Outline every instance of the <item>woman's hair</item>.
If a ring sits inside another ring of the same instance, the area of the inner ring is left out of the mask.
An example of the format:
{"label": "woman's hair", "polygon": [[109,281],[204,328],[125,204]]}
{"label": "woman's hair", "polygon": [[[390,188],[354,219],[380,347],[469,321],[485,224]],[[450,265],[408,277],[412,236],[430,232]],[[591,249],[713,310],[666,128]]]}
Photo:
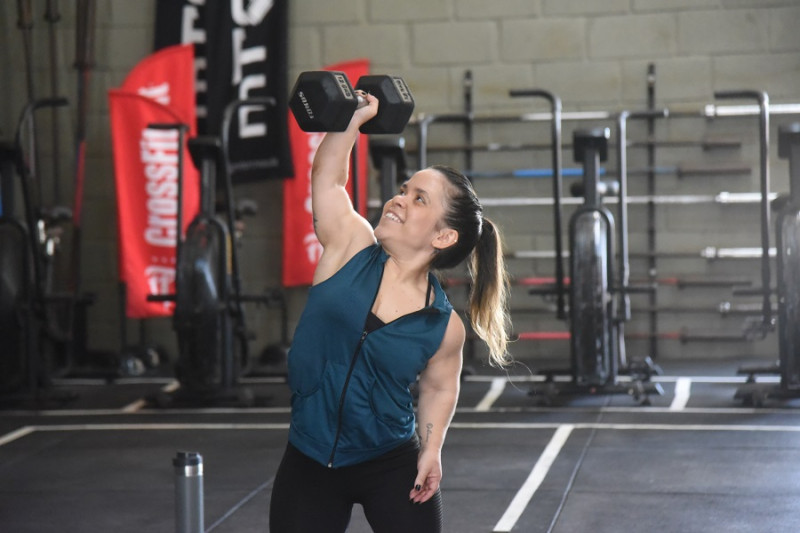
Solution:
{"label": "woman's hair", "polygon": [[447,201],[444,224],[458,233],[457,243],[437,251],[431,263],[431,268],[438,270],[453,268],[469,257],[468,269],[472,282],[469,296],[468,315],[472,329],[488,344],[491,364],[504,367],[509,361],[507,348],[510,320],[507,308],[509,285],[503,255],[501,235],[497,227],[482,214],[482,207],[469,181],[463,174],[447,166],[436,165],[429,167],[446,177],[451,186],[447,188]]}

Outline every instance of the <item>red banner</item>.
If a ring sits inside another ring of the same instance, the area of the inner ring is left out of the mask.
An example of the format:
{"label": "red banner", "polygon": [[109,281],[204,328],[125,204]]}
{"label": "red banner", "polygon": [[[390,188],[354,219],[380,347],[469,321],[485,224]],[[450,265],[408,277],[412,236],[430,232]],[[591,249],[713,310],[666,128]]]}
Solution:
{"label": "red banner", "polygon": [[194,71],[192,45],[181,45],[162,50],[140,62],[125,80],[121,89],[109,91],[109,102],[118,212],[119,252],[119,275],[127,289],[126,315],[130,318],[142,318],[171,315],[174,308],[173,302],[146,302],[147,294],[169,294],[174,292],[177,228],[178,161],[179,150],[183,151],[183,224],[184,230],[199,209],[199,175],[191,160],[186,145],[179,147],[178,130],[157,130],[146,127],[153,123],[181,123],[190,126],[185,138],[195,135]]}
{"label": "red banner", "polygon": [[194,98],[195,87],[194,82],[195,70],[193,45],[186,44],[168,47],[150,55],[139,62],[130,72],[119,89],[123,91],[139,94],[148,97],[169,108],[179,116],[184,118],[191,129],[192,136],[196,130],[196,106]]}
{"label": "red banner", "polygon": [[[314,270],[321,254],[322,248],[314,232],[311,208],[311,168],[316,151],[325,133],[309,133],[301,130],[290,112],[288,120],[295,174],[294,178],[284,180],[283,195],[283,285],[287,287],[308,285],[312,283]],[[366,217],[367,196],[368,148],[366,135],[360,135],[356,145],[358,174],[357,197],[357,211]],[[362,59],[326,66],[325,70],[343,71],[354,85],[360,77],[369,73],[369,60]],[[348,190],[352,199],[353,195],[352,167],[351,178],[348,182]]]}

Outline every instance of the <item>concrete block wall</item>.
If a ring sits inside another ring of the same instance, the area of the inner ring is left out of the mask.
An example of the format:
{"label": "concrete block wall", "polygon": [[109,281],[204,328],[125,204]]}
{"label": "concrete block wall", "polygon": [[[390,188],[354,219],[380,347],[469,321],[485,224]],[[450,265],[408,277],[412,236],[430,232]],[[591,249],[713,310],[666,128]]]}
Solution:
{"label": "concrete block wall", "polygon": [[[300,72],[347,59],[369,57],[374,72],[400,73],[412,87],[420,113],[458,112],[464,109],[462,79],[467,69],[474,76],[474,110],[478,115],[515,114],[547,110],[543,101],[508,98],[508,89],[541,87],[561,96],[565,111],[642,109],[647,103],[646,76],[648,63],[656,66],[656,105],[693,111],[712,101],[714,91],[725,89],[767,90],[773,103],[800,102],[800,4],[795,0],[501,0],[489,2],[478,0],[294,0],[290,2],[290,80]],[[97,0],[96,61],[92,71],[82,257],[84,287],[98,296],[89,311],[91,349],[116,350],[119,344],[116,217],[106,94],[152,49],[155,0]],[[709,120],[689,117],[657,122],[656,137],[673,140],[724,137],[742,140],[739,149],[657,148],[657,165],[740,163],[754,169],[747,175],[712,177],[658,175],[657,194],[714,194],[723,190],[743,192],[758,190],[755,118]],[[755,206],[685,205],[656,208],[658,248],[666,251],[693,250],[708,246],[758,246],[757,213]],[[281,217],[280,182],[249,184],[237,192],[259,201],[260,214],[249,223],[242,249],[244,283],[254,291],[280,283]],[[0,137],[9,138],[25,100],[24,61],[14,2],[0,2],[0,64],[4,96],[0,101]],[[532,208],[487,208],[487,214],[502,224],[510,250],[553,249],[552,217],[548,207]],[[659,261],[659,276],[745,275],[757,279],[757,262],[665,258]],[[730,344],[661,342],[660,353],[665,357],[716,357],[776,353],[773,341]],[[74,68],[74,5],[64,5],[57,32],[62,93],[75,103],[77,78]],[[477,142],[548,142],[547,123],[487,124],[475,128]],[[548,180],[476,179],[477,192],[484,197],[550,196]],[[549,165],[546,150],[530,152],[475,153],[475,170],[498,170]],[[40,94],[47,94],[48,72],[44,1],[34,1],[34,78]],[[663,315],[664,329],[738,329],[735,318],[722,319],[712,313]],[[731,294],[712,289],[692,291],[662,288],[659,298],[669,304],[713,307]],[[65,203],[70,203],[75,111],[64,112],[60,157]],[[265,309],[251,309],[248,319],[256,334],[253,351],[278,338],[277,314]],[[509,269],[518,276],[544,276],[552,273],[552,260],[510,260]],[[645,207],[631,206],[631,251],[646,248]],[[558,327],[550,314],[540,312],[514,315],[518,330]],[[564,347],[517,343],[513,355],[522,359],[563,352]],[[174,350],[174,340],[168,320],[147,321],[148,335]],[[462,143],[461,128],[441,126],[432,130],[431,144]],[[786,168],[772,149],[773,190],[786,190]],[[290,290],[290,323],[294,324],[305,300],[305,290]],[[428,161],[464,165],[461,154],[438,153]],[[540,302],[517,290],[513,300],[517,307],[536,307]],[[565,123],[564,140],[569,143],[573,128],[613,124],[601,121],[596,123]],[[646,164],[643,149],[630,149],[629,168]],[[632,260],[633,276],[646,276],[646,263],[638,257]],[[631,194],[645,194],[642,177],[631,178]],[[631,123],[630,138],[641,139],[647,134],[643,125]],[[773,117],[772,138],[778,125],[798,117]],[[416,131],[410,127],[406,133],[410,149],[416,146]],[[638,318],[627,329],[641,331],[647,326]],[[564,152],[565,166],[574,166],[568,146]],[[53,151],[48,139],[42,138],[43,154]],[[41,173],[51,172],[52,163],[46,156]],[[67,252],[71,235],[64,236]]]}

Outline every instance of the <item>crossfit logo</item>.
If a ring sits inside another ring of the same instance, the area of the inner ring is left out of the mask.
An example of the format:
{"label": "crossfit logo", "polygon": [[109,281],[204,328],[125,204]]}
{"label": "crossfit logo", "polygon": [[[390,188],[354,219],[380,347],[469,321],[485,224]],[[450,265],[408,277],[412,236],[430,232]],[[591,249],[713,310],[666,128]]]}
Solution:
{"label": "crossfit logo", "polygon": [[170,103],[170,87],[168,82],[155,85],[147,85],[139,88],[138,93],[143,96],[152,99],[165,106],[169,107]]}
{"label": "crossfit logo", "polygon": [[[146,268],[144,272],[146,277],[149,289],[151,294],[170,294],[171,287],[175,280],[175,271],[174,267],[167,267],[151,266]],[[174,302],[163,302],[164,309],[170,309],[174,306]]]}
{"label": "crossfit logo", "polygon": [[147,196],[146,206],[148,215],[144,236],[146,242],[154,246],[174,248],[177,235],[177,194],[178,132],[174,130],[157,130],[146,128],[142,132],[140,143],[140,155],[146,180],[144,185]]}

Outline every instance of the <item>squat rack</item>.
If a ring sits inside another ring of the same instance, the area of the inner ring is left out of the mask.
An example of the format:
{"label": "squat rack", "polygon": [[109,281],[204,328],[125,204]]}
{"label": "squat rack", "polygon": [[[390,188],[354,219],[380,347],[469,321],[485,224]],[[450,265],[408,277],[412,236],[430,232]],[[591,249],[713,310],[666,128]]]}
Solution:
{"label": "squat rack", "polygon": [[[417,132],[417,146],[408,151],[416,152],[418,169],[428,166],[428,153],[436,151],[462,151],[469,156],[467,160],[470,164],[473,151],[542,150],[551,146],[544,143],[495,143],[475,144],[472,127],[476,123],[534,122],[563,120],[568,121],[611,121],[619,118],[623,112],[605,111],[586,111],[564,112],[554,106],[550,112],[542,112],[515,114],[477,114],[468,106],[464,113],[420,114],[409,123]],[[650,220],[656,204],[691,204],[712,202],[724,205],[761,202],[762,244],[760,252],[756,249],[707,247],[699,252],[673,252],[672,255],[699,256],[707,259],[736,258],[760,258],[762,262],[762,286],[756,291],[764,297],[762,308],[763,324],[760,328],[762,338],[771,327],[773,310],[770,302],[769,271],[770,258],[775,256],[775,249],[769,247],[769,202],[777,196],[769,191],[768,160],[764,153],[768,148],[768,141],[761,144],[761,161],[762,189],[760,193],[731,193],[723,191],[712,195],[655,195],[651,187],[646,195],[629,197],[627,203],[647,205]],[[758,105],[734,105],[706,104],[701,107],[673,106],[664,109],[663,116],[673,118],[713,118],[759,116],[760,136],[769,130],[769,116],[800,114],[800,104],[790,103],[770,105],[766,94],[755,91],[737,91],[732,93],[715,94],[719,98],[758,98]],[[431,146],[429,131],[433,124],[463,124],[467,135],[467,144],[451,146]],[[650,109],[650,114],[639,118],[647,118],[649,135],[648,140],[624,144],[623,151],[628,146],[645,146],[648,151],[648,166],[641,172],[648,175],[649,182],[659,170],[654,164],[654,150],[656,145],[670,141],[654,141],[652,125],[660,117]],[[554,198],[515,198],[487,198],[482,200],[483,206],[555,205]],[[741,143],[728,140],[711,140],[691,143],[695,145],[702,144],[704,149],[739,147]],[[655,278],[655,257],[671,254],[655,253],[654,231],[648,231],[649,252],[644,255],[651,264],[652,277]],[[565,257],[557,250],[548,252],[515,252],[513,257]],[[749,169],[730,168],[708,169],[709,173],[749,173]],[[652,70],[648,73],[648,108],[652,107],[654,74]],[[648,313],[654,317],[658,309],[652,294]],[[656,327],[651,319],[651,346],[655,346]],[[563,199],[564,204],[578,204],[578,199]],[[465,85],[465,91],[473,86],[470,75]],[[561,280],[556,266],[556,281]],[[685,144],[674,140],[673,146]],[[552,171],[553,178],[561,177]],[[466,101],[472,103],[471,95]],[[616,201],[612,196],[609,203]]]}

